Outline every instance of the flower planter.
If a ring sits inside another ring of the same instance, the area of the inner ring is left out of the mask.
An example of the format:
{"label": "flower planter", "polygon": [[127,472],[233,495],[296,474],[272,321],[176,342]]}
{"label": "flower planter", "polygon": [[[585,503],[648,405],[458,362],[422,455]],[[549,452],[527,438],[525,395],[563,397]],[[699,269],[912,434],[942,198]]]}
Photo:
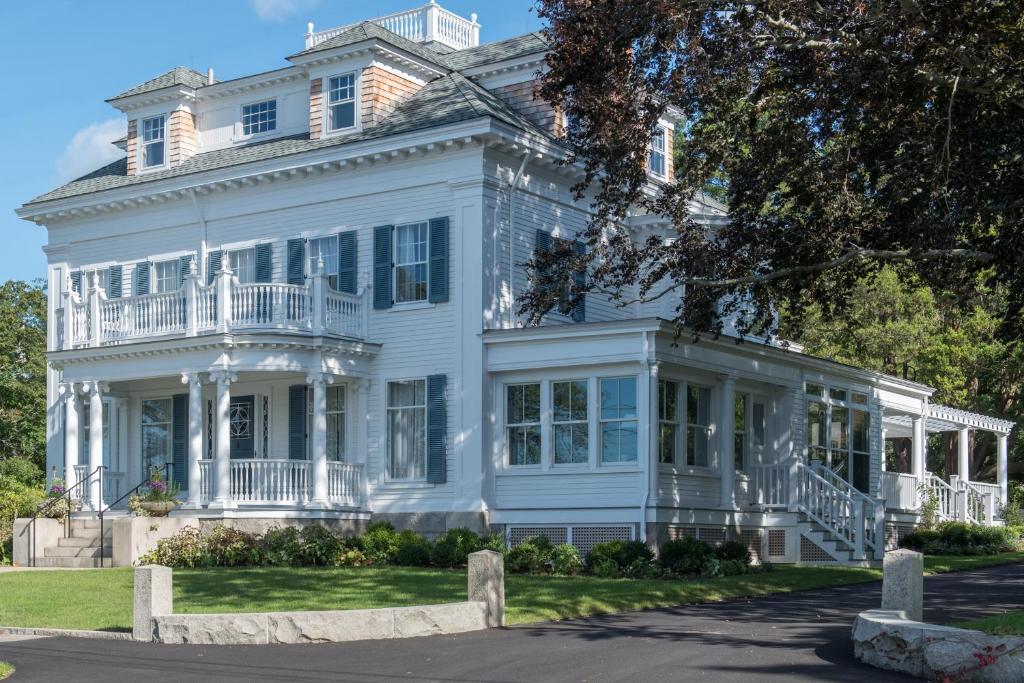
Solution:
{"label": "flower planter", "polygon": [[176,507],[177,503],[174,501],[140,501],[138,504],[140,508],[146,511],[149,516],[159,517],[166,516]]}

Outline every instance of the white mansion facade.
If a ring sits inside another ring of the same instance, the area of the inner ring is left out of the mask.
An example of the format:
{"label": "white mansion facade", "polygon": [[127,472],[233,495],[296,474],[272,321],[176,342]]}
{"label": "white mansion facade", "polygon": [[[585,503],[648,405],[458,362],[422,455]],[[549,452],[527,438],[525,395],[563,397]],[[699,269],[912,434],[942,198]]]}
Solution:
{"label": "white mansion facade", "polygon": [[[478,24],[430,4],[405,13],[308,35],[284,68],[226,81],[179,67],[108,100],[128,118],[125,158],[26,203],[17,214],[48,229],[49,292],[48,471],[73,485],[83,480],[84,515],[97,513],[165,464],[184,501],[176,517],[225,519],[365,521],[382,518],[433,533],[455,526],[504,529],[512,542],[539,532],[584,548],[613,537],[658,540],[687,533],[714,542],[732,535],[771,561],[856,561],[879,556],[901,525],[916,524],[920,483],[937,493],[941,515],[996,523],[1006,494],[1006,443],[1012,423],[932,405],[929,387],[816,358],[772,343],[721,338],[674,344],[670,302],[619,307],[591,294],[583,306],[527,328],[516,315],[516,297],[528,286],[522,263],[553,239],[570,239],[588,223],[588,208],[571,197],[578,170],[562,164],[561,115],[532,95],[547,45],[536,33],[480,46]],[[961,432],[960,476],[945,482],[925,469],[925,433],[946,430]],[[998,433],[998,482],[971,481],[965,437],[971,428]],[[671,117],[658,128],[650,155],[652,188],[671,173]],[[914,443],[907,472],[885,471],[885,438],[906,437]],[[637,239],[668,230],[656,216],[630,218]],[[692,209],[710,227],[727,219],[723,206],[707,200]]]}

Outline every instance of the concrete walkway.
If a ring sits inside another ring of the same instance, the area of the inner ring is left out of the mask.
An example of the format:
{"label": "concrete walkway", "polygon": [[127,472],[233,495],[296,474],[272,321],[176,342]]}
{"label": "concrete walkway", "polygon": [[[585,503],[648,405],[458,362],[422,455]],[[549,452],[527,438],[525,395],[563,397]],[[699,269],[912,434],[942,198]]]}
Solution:
{"label": "concrete walkway", "polygon": [[[646,611],[449,636],[357,643],[291,646],[163,646],[114,641],[90,641],[54,638],[0,641],[0,659],[11,661],[18,669],[12,682],[65,680],[88,681],[157,680],[164,682],[200,680],[235,681],[476,681],[492,683],[519,681],[673,681],[702,679],[712,681],[906,681],[910,679],[861,665],[852,658],[850,627],[857,612],[880,604],[880,583],[747,600]],[[926,620],[940,623],[1024,608],[1024,564],[926,578]]]}

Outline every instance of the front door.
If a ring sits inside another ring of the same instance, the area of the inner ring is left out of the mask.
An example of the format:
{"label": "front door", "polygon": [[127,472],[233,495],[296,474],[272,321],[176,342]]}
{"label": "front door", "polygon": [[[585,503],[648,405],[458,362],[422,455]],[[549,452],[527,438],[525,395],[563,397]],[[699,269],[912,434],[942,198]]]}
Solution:
{"label": "front door", "polygon": [[254,396],[248,396],[232,397],[230,407],[230,458],[235,459],[250,459],[254,457],[255,431],[255,405]]}

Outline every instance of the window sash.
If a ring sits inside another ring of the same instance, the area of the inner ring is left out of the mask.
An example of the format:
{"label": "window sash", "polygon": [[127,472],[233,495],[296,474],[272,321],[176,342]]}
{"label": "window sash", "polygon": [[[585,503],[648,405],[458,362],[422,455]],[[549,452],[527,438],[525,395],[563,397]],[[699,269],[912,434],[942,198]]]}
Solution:
{"label": "window sash", "polygon": [[153,293],[160,293],[178,290],[180,286],[179,265],[178,260],[167,260],[153,263],[154,286]]}
{"label": "window sash", "polygon": [[321,257],[323,264],[323,272],[328,278],[328,283],[333,289],[337,289],[337,278],[339,266],[339,250],[337,234],[308,240],[307,272],[311,276],[317,273]]}
{"label": "window sash", "polygon": [[387,383],[388,403],[387,407],[388,425],[388,478],[395,480],[423,480],[426,475],[426,381],[422,379],[392,381]]}
{"label": "window sash", "polygon": [[655,133],[652,137],[649,149],[648,160],[648,165],[651,173],[662,177],[666,175],[666,142],[665,138],[667,131],[664,127],[658,126]]}
{"label": "window sash", "polygon": [[687,426],[686,431],[686,451],[687,465],[695,467],[711,467],[710,443],[711,401],[711,392],[710,388],[694,384],[687,384],[686,401]]}
{"label": "window sash", "polygon": [[679,383],[672,381],[660,380],[658,389],[659,413],[659,462],[663,464],[672,464],[676,463],[677,439],[679,428]]}
{"label": "window sash", "polygon": [[173,462],[172,441],[172,402],[170,398],[148,399],[142,401],[142,444],[143,466],[146,473],[150,472],[153,467],[162,467],[166,464]]}
{"label": "window sash", "polygon": [[255,283],[256,277],[255,248],[248,248],[230,251],[228,252],[229,266],[233,274],[241,284]]}
{"label": "window sash", "polygon": [[747,419],[749,412],[749,403],[750,397],[746,394],[737,393],[735,397],[734,434],[734,466],[736,471],[744,471],[746,467],[748,452],[749,437]]}
{"label": "window sash", "polygon": [[630,377],[600,378],[600,390],[601,404],[600,411],[601,463],[637,462],[638,456],[637,384],[635,375]]}
{"label": "window sash", "polygon": [[241,119],[243,135],[251,135],[276,130],[276,98],[251,104],[243,105]]}
{"label": "window sash", "polygon": [[142,120],[143,164],[145,168],[164,165],[165,116],[161,115]]}
{"label": "window sash", "polygon": [[569,380],[551,382],[552,406],[552,422],[553,460],[554,464],[581,464],[589,461],[589,380]]}
{"label": "window sash", "polygon": [[347,460],[346,425],[346,387],[343,385],[326,387],[326,435],[327,457],[328,461],[343,461]]}
{"label": "window sash", "polygon": [[355,127],[355,74],[346,74],[339,76],[331,77],[328,82],[328,101],[329,127],[331,131],[347,129]]}
{"label": "window sash", "polygon": [[422,222],[396,226],[394,232],[394,299],[396,303],[423,301],[428,299],[428,223]]}

